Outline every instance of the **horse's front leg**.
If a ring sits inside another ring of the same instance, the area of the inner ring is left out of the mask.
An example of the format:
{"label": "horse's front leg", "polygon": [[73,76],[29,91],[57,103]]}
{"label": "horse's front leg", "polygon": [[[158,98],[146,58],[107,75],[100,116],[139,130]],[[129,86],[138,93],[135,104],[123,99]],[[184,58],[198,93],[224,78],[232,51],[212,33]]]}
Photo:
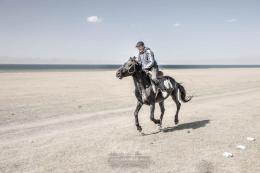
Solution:
{"label": "horse's front leg", "polygon": [[141,126],[139,125],[138,114],[143,104],[139,101],[138,100],[137,105],[134,113],[135,119],[135,123],[138,131],[141,132],[142,130]]}
{"label": "horse's front leg", "polygon": [[150,116],[151,122],[152,120],[155,124],[159,124],[160,126],[161,122],[161,121],[154,118],[155,104],[156,103],[151,103],[150,108]]}

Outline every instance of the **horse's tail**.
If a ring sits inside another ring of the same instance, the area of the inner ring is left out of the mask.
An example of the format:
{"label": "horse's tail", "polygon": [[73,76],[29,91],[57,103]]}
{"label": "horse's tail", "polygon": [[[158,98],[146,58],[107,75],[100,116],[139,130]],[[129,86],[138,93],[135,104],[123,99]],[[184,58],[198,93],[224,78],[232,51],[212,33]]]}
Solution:
{"label": "horse's tail", "polygon": [[192,98],[194,96],[188,96],[187,98],[186,93],[186,91],[184,87],[179,83],[176,82],[177,88],[179,89],[180,93],[180,97],[183,102],[189,102]]}
{"label": "horse's tail", "polygon": [[[181,100],[181,101],[185,102],[189,102],[193,97],[194,96],[186,96],[186,91],[184,87],[173,78],[169,76],[164,76],[169,79],[174,86],[174,89],[177,91],[179,90],[180,91],[179,93]],[[176,91],[176,95],[177,93]]]}

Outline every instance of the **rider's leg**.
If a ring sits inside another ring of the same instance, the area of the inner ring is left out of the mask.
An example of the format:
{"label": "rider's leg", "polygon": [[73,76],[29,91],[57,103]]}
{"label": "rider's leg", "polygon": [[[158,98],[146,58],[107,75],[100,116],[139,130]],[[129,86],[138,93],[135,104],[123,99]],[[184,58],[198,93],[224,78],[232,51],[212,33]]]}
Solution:
{"label": "rider's leg", "polygon": [[[153,85],[155,88],[155,92],[156,92],[158,88],[162,91],[165,91],[166,90],[162,82],[161,84],[160,81],[158,78],[158,71],[159,71],[158,67],[152,67],[148,72],[148,74],[150,78],[153,82],[154,83]],[[157,98],[157,95],[156,96]]]}
{"label": "rider's leg", "polygon": [[154,83],[155,83],[156,87],[160,88],[162,91],[166,90],[162,82],[161,84],[160,81],[158,78],[158,71],[159,71],[157,67],[153,67],[150,72],[151,74],[151,78]]}
{"label": "rider's leg", "polygon": [[152,80],[156,83],[154,84],[158,84],[159,83],[158,78],[158,68],[154,67],[151,69]]}

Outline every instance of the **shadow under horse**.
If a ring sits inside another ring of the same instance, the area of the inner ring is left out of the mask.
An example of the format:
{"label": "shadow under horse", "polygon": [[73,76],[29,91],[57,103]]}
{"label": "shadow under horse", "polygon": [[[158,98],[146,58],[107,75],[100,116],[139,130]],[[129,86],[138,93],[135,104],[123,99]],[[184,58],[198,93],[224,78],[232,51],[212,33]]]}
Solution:
{"label": "shadow under horse", "polygon": [[203,127],[205,127],[209,122],[210,124],[210,120],[200,120],[202,121],[198,121],[187,123],[181,124],[177,126],[171,127],[167,127],[162,129],[163,132],[172,132],[178,130],[193,129],[197,129]]}
{"label": "shadow under horse", "polygon": [[[135,123],[138,131],[142,131],[138,118],[138,114],[143,104],[150,105],[150,118],[153,122],[161,127],[163,116],[165,111],[164,104],[164,100],[171,96],[177,107],[174,121],[177,125],[179,121],[178,116],[181,105],[178,95],[179,95],[182,102],[188,102],[191,100],[192,96],[187,97],[185,88],[179,83],[175,81],[172,77],[168,76],[161,76],[159,79],[160,85],[164,86],[165,90],[156,90],[150,78],[142,69],[141,65],[135,59],[130,57],[130,59],[117,70],[116,75],[117,78],[121,79],[125,77],[132,76],[134,81],[135,89],[135,95],[137,99],[137,105],[134,113],[135,119]],[[154,119],[155,104],[158,103],[161,111],[160,119]]]}
{"label": "shadow under horse", "polygon": [[[211,122],[209,121],[211,120],[199,120],[201,121],[197,121],[181,124],[176,126],[170,127],[166,127],[162,129],[159,131],[148,133],[143,133],[143,136],[147,136],[157,134],[161,132],[168,133],[168,132],[172,132],[180,130],[186,130],[193,129],[193,130],[204,127]],[[188,133],[190,133],[189,131]]]}

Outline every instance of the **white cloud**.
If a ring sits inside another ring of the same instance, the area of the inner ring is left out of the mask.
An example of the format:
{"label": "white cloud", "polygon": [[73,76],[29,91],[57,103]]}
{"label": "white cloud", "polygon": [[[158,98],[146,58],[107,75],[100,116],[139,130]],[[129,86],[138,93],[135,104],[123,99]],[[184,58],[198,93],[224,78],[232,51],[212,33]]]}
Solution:
{"label": "white cloud", "polygon": [[102,19],[100,17],[96,16],[89,16],[88,18],[87,16],[87,21],[91,23],[98,23],[102,22]]}
{"label": "white cloud", "polygon": [[173,25],[174,27],[178,27],[182,25],[179,23],[174,23]]}
{"label": "white cloud", "polygon": [[233,23],[231,22],[236,22],[238,20],[234,18],[226,20],[226,22]]}

